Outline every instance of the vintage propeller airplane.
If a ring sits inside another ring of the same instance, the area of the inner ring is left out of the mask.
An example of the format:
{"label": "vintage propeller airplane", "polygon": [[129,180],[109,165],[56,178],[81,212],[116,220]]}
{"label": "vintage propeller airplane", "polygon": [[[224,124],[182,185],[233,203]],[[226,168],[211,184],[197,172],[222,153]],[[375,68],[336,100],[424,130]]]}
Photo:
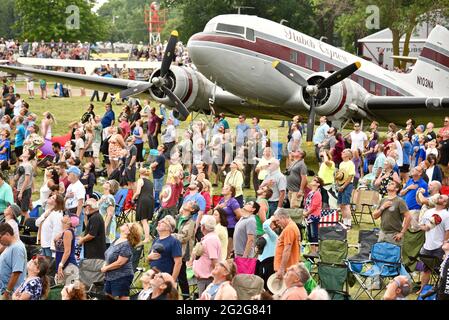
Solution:
{"label": "vintage propeller airplane", "polygon": [[443,117],[449,105],[449,32],[446,28],[438,26],[432,31],[411,73],[406,74],[393,72],[280,24],[256,16],[236,15],[220,15],[208,22],[203,32],[193,35],[186,46],[196,69],[171,65],[178,36],[176,31],[172,32],[160,69],[155,70],[147,82],[98,77],[10,66],[0,66],[3,71],[57,81],[108,92],[120,92],[121,98],[132,96],[150,98],[175,110],[175,116],[184,121],[191,111],[202,111],[206,113],[223,112],[229,115],[247,114],[270,119],[288,119],[299,113],[309,112],[307,140],[312,138],[315,115],[326,115],[330,121],[341,122],[350,119],[375,119],[379,121],[403,123],[406,117]]}

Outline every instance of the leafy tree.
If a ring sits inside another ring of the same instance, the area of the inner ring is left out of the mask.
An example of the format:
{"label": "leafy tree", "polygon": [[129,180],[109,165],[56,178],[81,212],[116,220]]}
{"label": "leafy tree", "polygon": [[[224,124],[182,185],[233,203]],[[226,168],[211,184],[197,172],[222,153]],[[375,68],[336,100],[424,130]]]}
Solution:
{"label": "leafy tree", "polygon": [[[393,55],[409,55],[409,45],[415,26],[429,17],[426,13],[431,12],[437,9],[444,9],[449,7],[449,0],[396,0],[392,1],[376,0],[351,0],[354,11],[343,15],[338,20],[337,25],[337,29],[342,35],[346,49],[354,43],[355,39],[365,36],[376,30],[370,30],[366,29],[365,22],[367,15],[365,11],[368,5],[375,5],[379,8],[380,18],[380,28],[390,28],[392,32],[392,37]],[[400,39],[405,36],[404,48],[402,54],[400,51]],[[402,65],[399,60],[395,60],[394,66],[405,68],[405,61]],[[447,10],[443,10],[443,14],[447,14]]]}
{"label": "leafy tree", "polygon": [[[16,22],[14,28],[21,34],[21,38],[27,38],[31,40],[47,40],[62,38],[66,41],[99,41],[103,39],[105,35],[105,24],[92,10],[95,1],[87,0],[15,0],[17,14],[19,18]],[[67,11],[74,6],[79,9],[79,27],[77,27],[77,18],[73,19],[75,11]]]}
{"label": "leafy tree", "polygon": [[2,0],[2,4],[0,7],[0,37],[11,38],[15,38],[17,35],[16,31],[11,28],[17,20],[17,16],[15,10],[15,0]]}

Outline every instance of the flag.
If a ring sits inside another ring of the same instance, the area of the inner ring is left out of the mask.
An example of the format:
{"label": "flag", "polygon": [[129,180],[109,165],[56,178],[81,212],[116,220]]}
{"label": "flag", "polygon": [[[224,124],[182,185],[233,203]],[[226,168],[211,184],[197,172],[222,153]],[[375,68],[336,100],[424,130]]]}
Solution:
{"label": "flag", "polygon": [[319,223],[319,227],[328,227],[338,223],[339,219],[339,210],[337,209],[325,209],[321,210],[321,217]]}

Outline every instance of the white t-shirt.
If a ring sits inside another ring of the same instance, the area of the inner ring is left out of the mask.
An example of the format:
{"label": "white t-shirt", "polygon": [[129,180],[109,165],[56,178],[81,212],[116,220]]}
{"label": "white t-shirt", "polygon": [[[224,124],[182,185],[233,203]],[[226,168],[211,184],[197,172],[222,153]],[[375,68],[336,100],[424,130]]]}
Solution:
{"label": "white t-shirt", "polygon": [[78,180],[78,181],[69,185],[67,189],[66,194],[73,192],[74,196],[73,197],[66,200],[65,204],[65,208],[68,209],[72,209],[77,207],[78,205],[78,200],[82,199],[84,202],[86,192],[84,187],[82,183]]}
{"label": "white t-shirt", "polygon": [[427,210],[422,217],[419,224],[427,224],[434,214],[438,214],[442,219],[441,223],[437,225],[429,231],[426,231],[425,236],[425,242],[423,246],[425,250],[434,250],[442,247],[444,240],[445,232],[449,230],[449,212],[446,210],[437,211],[435,207],[434,209]]}
{"label": "white t-shirt", "polygon": [[429,154],[434,154],[438,159],[438,155],[439,153],[437,148],[427,148],[426,151],[426,158],[427,158]]}
{"label": "white t-shirt", "polygon": [[433,167],[426,169],[426,175],[428,176],[429,180],[429,182],[432,181],[433,171],[434,173],[435,166],[431,166]]}
{"label": "white t-shirt", "polygon": [[175,141],[176,137],[176,130],[174,126],[175,125],[169,125],[166,127],[166,131],[165,133],[162,137],[163,143],[170,143]]}
{"label": "white t-shirt", "polygon": [[[292,149],[297,149],[301,146],[301,142],[302,136],[300,131],[299,130],[295,130],[292,134],[292,136],[288,144],[288,151],[290,152],[295,150]],[[296,147],[293,146],[297,145],[296,146]]]}
{"label": "white t-shirt", "polygon": [[75,156],[79,158],[80,156],[80,150],[85,148],[85,146],[84,142],[82,138],[80,138],[76,140],[75,151]]}
{"label": "white t-shirt", "polygon": [[48,217],[44,221],[44,215],[41,215],[36,221],[36,226],[40,226],[41,230],[41,248],[49,248],[54,249],[54,239],[58,233],[62,232],[62,223],[61,221],[63,217],[63,211],[52,211]]}
{"label": "white t-shirt", "polygon": [[16,240],[18,240],[20,239],[19,232],[18,224],[15,220],[11,219],[7,220],[9,221],[6,221],[12,228],[14,232],[14,236]]}
{"label": "white t-shirt", "polygon": [[397,161],[396,160],[398,167],[404,166],[403,165],[403,153],[402,146],[400,142],[396,140],[397,141],[394,141],[396,148],[398,156]]}
{"label": "white t-shirt", "polygon": [[13,111],[14,117],[18,116],[20,115],[20,111],[23,105],[23,101],[21,99],[17,100],[14,104],[14,108]]}
{"label": "white t-shirt", "polygon": [[357,133],[354,131],[353,130],[350,134],[351,140],[351,150],[353,151],[357,149],[361,150],[363,153],[364,147],[364,142],[368,140],[367,136],[366,135],[363,131],[361,131],[358,133]]}

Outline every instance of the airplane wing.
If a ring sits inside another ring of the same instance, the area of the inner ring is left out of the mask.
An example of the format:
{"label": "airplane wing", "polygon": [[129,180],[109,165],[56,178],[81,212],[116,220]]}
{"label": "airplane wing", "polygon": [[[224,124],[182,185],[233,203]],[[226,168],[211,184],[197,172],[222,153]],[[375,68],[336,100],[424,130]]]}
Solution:
{"label": "airplane wing", "polygon": [[44,70],[24,67],[4,66],[0,65],[0,71],[6,72],[12,74],[19,74],[38,79],[44,79],[48,81],[52,81],[61,82],[75,86],[89,89],[115,93],[126,89],[138,86],[138,85],[147,84],[147,82],[104,77],[84,75],[72,73]]}
{"label": "airplane wing", "polygon": [[162,62],[154,61],[119,61],[97,60],[83,60],[61,59],[27,58],[22,57],[17,59],[18,63],[28,66],[35,66],[58,67],[69,67],[84,68],[88,75],[92,74],[94,70],[108,64],[112,67],[116,64],[118,68],[123,68],[125,64],[127,67],[133,69],[155,69],[160,68]]}
{"label": "airplane wing", "polygon": [[370,96],[365,103],[367,108],[373,112],[393,109],[398,110],[428,109],[433,110],[445,109],[449,108],[449,98],[439,97],[402,97],[380,96]]}

